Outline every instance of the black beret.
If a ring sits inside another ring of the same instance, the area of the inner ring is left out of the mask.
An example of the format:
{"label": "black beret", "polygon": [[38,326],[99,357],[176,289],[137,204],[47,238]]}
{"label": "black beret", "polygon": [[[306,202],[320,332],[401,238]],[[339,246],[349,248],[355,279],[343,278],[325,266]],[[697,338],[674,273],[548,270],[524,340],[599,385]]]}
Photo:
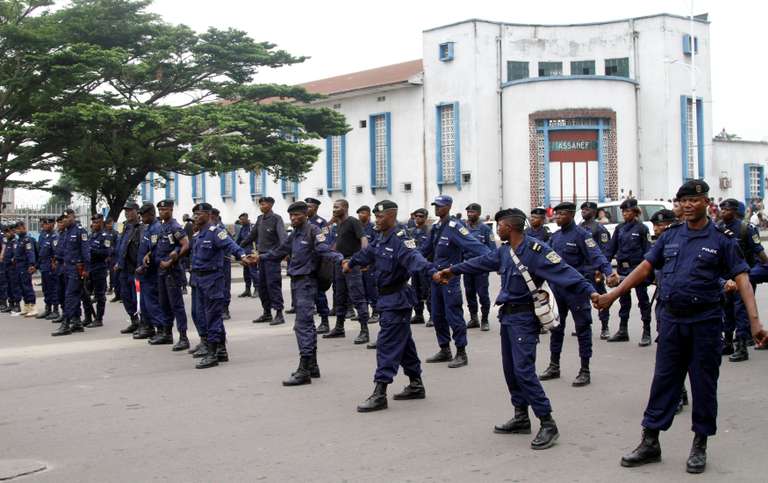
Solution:
{"label": "black beret", "polygon": [[531,210],[531,215],[542,215],[542,216],[546,215],[546,209],[542,207],[538,207]]}
{"label": "black beret", "polygon": [[15,222],[14,227],[15,228],[24,227],[26,226],[24,221],[23,220],[19,220]]}
{"label": "black beret", "polygon": [[366,205],[361,205],[356,211],[356,213],[367,212],[369,212],[370,214],[371,210],[370,207]]}
{"label": "black beret", "polygon": [[264,197],[260,197],[258,201],[258,203],[266,202],[272,204],[274,204],[275,201],[273,197],[266,196]]}
{"label": "black beret", "polygon": [[709,190],[709,185],[705,181],[701,180],[689,180],[680,187],[677,193],[676,197],[679,199],[688,196],[704,196],[708,194]]}
{"label": "black beret", "polygon": [[722,209],[731,209],[738,210],[739,208],[739,201],[735,199],[731,198],[729,198],[722,201],[719,206]]}
{"label": "black beret", "polygon": [[287,208],[288,213],[301,212],[302,212],[306,213],[308,209],[307,203],[303,201],[298,201],[293,203]]}
{"label": "black beret", "polygon": [[494,217],[494,221],[498,222],[503,219],[510,218],[517,218],[523,221],[527,218],[524,212],[516,208],[510,209],[504,209],[497,212]]}
{"label": "black beret", "polygon": [[416,214],[420,214],[426,217],[428,216],[428,211],[424,208],[418,208],[413,212],[414,216]]}
{"label": "black beret", "polygon": [[467,211],[476,211],[481,212],[481,206],[477,203],[471,203],[464,209]]}
{"label": "black beret", "polygon": [[174,200],[169,199],[165,199],[158,202],[157,205],[158,208],[173,208],[174,206]]}
{"label": "black beret", "polygon": [[60,222],[61,221],[65,218],[67,218],[63,215],[58,215],[60,216],[56,217],[56,222]]}
{"label": "black beret", "polygon": [[595,202],[591,202],[587,201],[583,203],[582,203],[580,207],[580,209],[586,209],[584,208],[596,210],[599,208]]}
{"label": "black beret", "polygon": [[53,219],[49,217],[43,217],[39,219],[40,223],[52,223],[53,221]]}
{"label": "black beret", "polygon": [[576,204],[572,202],[562,202],[553,208],[555,212],[560,211],[566,211],[575,212],[576,210]]}
{"label": "black beret", "polygon": [[195,205],[192,209],[193,212],[211,212],[213,208],[212,205],[206,202],[202,202],[204,203],[199,203]]}
{"label": "black beret", "polygon": [[139,214],[151,213],[155,214],[155,208],[153,204],[151,203],[144,203],[139,209]]}
{"label": "black beret", "polygon": [[397,209],[398,205],[394,201],[388,200],[383,200],[376,203],[373,210],[374,213],[377,213],[392,209]]}
{"label": "black beret", "polygon": [[136,202],[132,201],[127,201],[124,205],[123,209],[129,209],[138,210],[139,208],[139,206]]}
{"label": "black beret", "polygon": [[99,221],[104,219],[103,214],[99,213],[95,213],[97,214],[92,215],[91,220],[94,221]]}
{"label": "black beret", "polygon": [[220,211],[216,208],[213,208],[212,206],[211,211],[210,209],[212,215],[218,216],[220,215]]}
{"label": "black beret", "polygon": [[637,200],[632,198],[624,200],[621,204],[620,207],[621,210],[625,210],[637,208]]}
{"label": "black beret", "polygon": [[319,206],[321,203],[320,201],[315,198],[314,198],[309,197],[304,199],[304,202],[308,204],[314,204]]}
{"label": "black beret", "polygon": [[651,216],[650,221],[654,224],[669,222],[673,222],[677,220],[675,214],[672,210],[665,209],[661,209],[656,212]]}

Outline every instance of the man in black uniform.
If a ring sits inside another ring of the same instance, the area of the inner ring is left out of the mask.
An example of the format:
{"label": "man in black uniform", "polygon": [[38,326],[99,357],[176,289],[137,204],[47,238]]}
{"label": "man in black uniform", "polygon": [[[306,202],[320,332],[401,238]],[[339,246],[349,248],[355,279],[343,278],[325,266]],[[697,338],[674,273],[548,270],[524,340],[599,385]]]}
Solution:
{"label": "man in black uniform", "polygon": [[[583,221],[579,225],[591,233],[593,239],[602,252],[604,256],[608,257],[608,247],[610,240],[610,234],[603,224],[597,222],[596,217],[598,207],[596,203],[592,202],[584,202],[581,206],[581,213]],[[603,310],[598,312],[599,318],[601,322],[601,330],[600,337],[603,341],[610,337],[608,322],[610,317],[609,311]],[[606,293],[605,279],[596,275],[590,279],[599,294]]]}

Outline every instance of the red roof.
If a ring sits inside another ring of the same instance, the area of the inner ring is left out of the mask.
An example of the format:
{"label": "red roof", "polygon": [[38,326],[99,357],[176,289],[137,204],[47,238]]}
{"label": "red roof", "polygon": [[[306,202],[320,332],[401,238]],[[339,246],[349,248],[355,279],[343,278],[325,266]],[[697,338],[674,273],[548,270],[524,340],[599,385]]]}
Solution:
{"label": "red roof", "polygon": [[401,63],[343,75],[299,84],[311,93],[318,93],[328,95],[363,89],[407,82],[412,77],[423,72],[423,64],[421,59]]}

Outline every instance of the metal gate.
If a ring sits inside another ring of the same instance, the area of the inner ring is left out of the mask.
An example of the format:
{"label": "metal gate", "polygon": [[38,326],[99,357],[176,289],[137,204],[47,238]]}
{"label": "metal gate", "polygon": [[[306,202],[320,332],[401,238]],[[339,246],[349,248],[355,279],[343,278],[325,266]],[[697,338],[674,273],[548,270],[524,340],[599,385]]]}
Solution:
{"label": "metal gate", "polygon": [[19,221],[24,222],[30,235],[37,239],[40,229],[40,218],[46,217],[56,218],[62,214],[66,208],[72,208],[75,212],[75,217],[81,224],[84,228],[89,229],[90,223],[90,207],[86,205],[73,206],[63,205],[46,205],[37,206],[15,206],[7,208],[7,210],[0,213],[0,224],[7,224]]}

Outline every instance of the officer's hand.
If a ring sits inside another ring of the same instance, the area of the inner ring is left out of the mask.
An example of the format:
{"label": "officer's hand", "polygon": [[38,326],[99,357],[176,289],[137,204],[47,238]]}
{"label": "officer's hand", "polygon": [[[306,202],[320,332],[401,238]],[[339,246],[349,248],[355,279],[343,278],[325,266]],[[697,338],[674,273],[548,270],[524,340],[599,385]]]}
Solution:
{"label": "officer's hand", "polygon": [[768,333],[765,329],[761,327],[758,331],[753,331],[752,335],[755,342],[757,346],[763,348],[768,347]]}
{"label": "officer's hand", "polygon": [[144,256],[143,261],[144,266],[147,266],[147,268],[150,264],[150,257],[149,253]]}
{"label": "officer's hand", "polygon": [[727,280],[724,285],[723,290],[727,293],[732,293],[738,290],[738,287],[734,280]]}
{"label": "officer's hand", "polygon": [[613,302],[610,297],[606,294],[600,295],[595,299],[594,294],[591,297],[593,304],[594,308],[600,310],[604,310],[610,308]]}
{"label": "officer's hand", "polygon": [[594,274],[594,278],[596,283],[600,284],[603,280],[603,273],[598,270],[596,270]]}
{"label": "officer's hand", "polygon": [[447,283],[454,275],[450,270],[450,268],[446,268],[433,274],[432,279],[435,283],[443,284],[447,284]]}
{"label": "officer's hand", "polygon": [[607,286],[612,288],[618,286],[620,282],[620,278],[618,274],[619,273],[613,272],[608,278],[606,282]]}
{"label": "officer's hand", "polygon": [[349,273],[351,272],[351,268],[349,266],[349,261],[347,260],[343,260],[341,264],[342,270],[345,273]]}
{"label": "officer's hand", "polygon": [[172,261],[168,260],[165,260],[160,262],[159,267],[164,270],[165,270],[169,269],[172,265]]}
{"label": "officer's hand", "polygon": [[30,275],[35,273],[36,271],[36,267],[32,266],[30,266],[27,271]]}
{"label": "officer's hand", "polygon": [[144,274],[145,270],[145,268],[144,266],[140,266],[136,268],[135,273],[139,275],[140,275]]}

